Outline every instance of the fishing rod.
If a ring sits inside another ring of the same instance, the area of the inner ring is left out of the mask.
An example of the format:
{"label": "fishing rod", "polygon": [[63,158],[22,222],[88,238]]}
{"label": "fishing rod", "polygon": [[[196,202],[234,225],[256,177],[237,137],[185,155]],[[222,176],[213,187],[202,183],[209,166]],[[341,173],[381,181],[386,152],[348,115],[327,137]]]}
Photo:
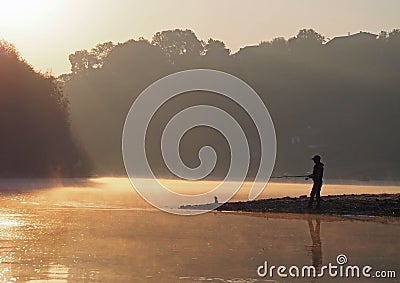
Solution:
{"label": "fishing rod", "polygon": [[309,178],[309,175],[284,175],[280,176],[271,176],[270,179],[275,178],[273,179],[288,178],[294,178],[301,177],[301,178],[305,177]]}

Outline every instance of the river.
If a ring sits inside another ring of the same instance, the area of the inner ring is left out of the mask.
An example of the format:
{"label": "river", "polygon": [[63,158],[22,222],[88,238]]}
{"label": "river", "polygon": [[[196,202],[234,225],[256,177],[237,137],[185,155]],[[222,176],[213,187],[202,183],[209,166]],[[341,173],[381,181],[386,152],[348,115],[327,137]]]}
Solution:
{"label": "river", "polygon": [[[314,266],[318,273],[324,265],[333,264],[340,266],[355,265],[362,267],[368,265],[372,267],[371,275],[378,271],[396,271],[397,278],[385,279],[384,282],[399,282],[400,242],[400,220],[387,218],[363,218],[286,214],[241,214],[213,212],[195,216],[179,216],[160,211],[143,201],[131,187],[126,178],[97,178],[93,179],[45,180],[1,180],[0,185],[0,255],[1,259],[0,282],[326,282],[366,282],[366,277],[354,278],[332,277],[326,272],[322,278],[298,277],[288,276],[288,269],[292,266]],[[324,194],[399,192],[399,186],[359,185],[327,185],[323,190]],[[297,196],[308,192],[310,184],[269,184],[261,197]],[[287,277],[282,277],[275,273],[260,277],[256,270],[264,272],[265,261],[268,265],[285,266]],[[165,179],[165,183],[174,184],[178,191],[189,184]],[[337,263],[337,255],[346,255],[347,264],[341,265]],[[246,186],[234,199],[246,199]],[[202,189],[214,186],[211,182],[198,185]]]}

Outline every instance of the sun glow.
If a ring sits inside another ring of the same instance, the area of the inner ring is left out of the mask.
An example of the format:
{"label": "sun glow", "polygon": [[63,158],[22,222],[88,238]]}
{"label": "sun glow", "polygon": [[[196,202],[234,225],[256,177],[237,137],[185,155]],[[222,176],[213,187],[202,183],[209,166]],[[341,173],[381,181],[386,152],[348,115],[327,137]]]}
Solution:
{"label": "sun glow", "polygon": [[50,26],[52,21],[56,18],[57,14],[61,11],[63,6],[66,2],[66,0],[2,0],[0,3],[0,30],[6,31],[10,31],[15,34],[28,34],[32,32],[36,33],[42,31]]}

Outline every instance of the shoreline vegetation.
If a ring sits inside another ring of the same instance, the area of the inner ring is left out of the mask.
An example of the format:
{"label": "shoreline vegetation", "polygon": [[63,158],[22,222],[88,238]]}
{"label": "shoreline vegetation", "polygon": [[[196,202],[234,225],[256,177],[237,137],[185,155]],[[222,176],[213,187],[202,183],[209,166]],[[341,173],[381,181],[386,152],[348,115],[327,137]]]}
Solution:
{"label": "shoreline vegetation", "polygon": [[70,103],[63,91],[56,78],[49,73],[41,73],[34,70],[21,56],[13,44],[0,40],[0,150],[1,161],[0,166],[0,178],[32,177],[55,178],[88,176],[92,169],[91,163],[82,144],[78,142],[71,130],[71,120],[69,108]]}
{"label": "shoreline vegetation", "polygon": [[[290,38],[280,37],[254,45],[245,46],[232,53],[220,39],[201,39],[191,30],[174,29],[157,32],[151,39],[140,38],[118,43],[108,42],[99,43],[89,50],[78,50],[69,55],[71,72],[56,77],[50,73],[41,73],[26,62],[11,43],[0,40],[0,127],[2,134],[0,141],[0,177],[44,177],[57,178],[125,174],[121,148],[122,131],[125,119],[131,105],[144,89],[154,82],[173,73],[190,69],[210,69],[222,71],[240,78],[255,90],[268,109],[273,120],[278,144],[273,176],[292,175],[311,168],[310,157],[319,153],[327,167],[325,179],[392,180],[399,180],[398,168],[400,163],[398,148],[400,132],[392,130],[399,128],[399,85],[397,80],[399,69],[400,28],[375,34],[365,31],[329,39],[311,28],[301,30]],[[193,91],[168,101],[153,116],[146,133],[147,160],[155,175],[165,178],[174,178],[165,163],[160,145],[163,131],[173,116],[182,110],[195,105],[211,105],[227,112],[239,123],[249,141],[250,157],[247,175],[250,180],[258,175],[258,165],[262,155],[258,130],[251,118],[241,106],[212,92]],[[219,159],[209,177],[222,180],[230,168],[231,155],[229,142],[218,131],[206,126],[193,128],[180,142],[180,157],[187,167],[196,168],[199,164],[198,153],[203,146],[212,146]]]}
{"label": "shoreline vegetation", "polygon": [[335,195],[321,196],[321,209],[316,209],[314,204],[313,208],[307,208],[309,198],[305,195],[298,197],[271,198],[252,201],[229,202],[221,205],[213,203],[196,205],[182,205],[179,209],[189,209],[204,210],[214,208],[218,211],[241,212],[261,213],[265,214],[270,213],[309,214],[334,215],[341,216],[373,216],[396,217],[400,217],[400,193],[395,194],[358,194]]}
{"label": "shoreline vegetation", "polygon": [[[390,180],[399,179],[398,169],[400,161],[397,153],[400,135],[395,129],[399,128],[399,86],[398,81],[399,65],[400,29],[375,34],[365,31],[348,35],[339,35],[329,40],[313,29],[303,29],[289,38],[280,37],[253,45],[247,45],[232,53],[221,39],[201,39],[191,30],[174,29],[157,32],[152,38],[131,39],[120,43],[106,42],[100,43],[88,50],[78,50],[70,54],[71,72],[57,78],[70,102],[71,128],[85,149],[93,164],[93,172],[100,175],[124,173],[121,149],[121,138],[124,121],[132,103],[149,84],[175,72],[196,68],[220,70],[240,78],[255,90],[268,109],[274,123],[278,143],[274,175],[296,175],[312,166],[310,159],[314,154],[320,154],[327,167],[325,177],[329,179]],[[174,178],[163,161],[160,143],[163,130],[175,114],[193,105],[211,105],[227,112],[240,124],[249,141],[250,161],[248,175],[251,179],[257,174],[260,155],[259,133],[251,119],[241,106],[212,92],[192,91],[181,95],[165,103],[153,116],[146,135],[146,146],[148,162],[156,175],[165,178]],[[179,146],[181,158],[188,167],[195,168],[199,165],[198,152],[205,145],[212,146],[218,155],[218,162],[209,177],[220,179],[225,177],[230,165],[230,151],[228,142],[220,133],[209,127],[195,127],[183,137]]]}

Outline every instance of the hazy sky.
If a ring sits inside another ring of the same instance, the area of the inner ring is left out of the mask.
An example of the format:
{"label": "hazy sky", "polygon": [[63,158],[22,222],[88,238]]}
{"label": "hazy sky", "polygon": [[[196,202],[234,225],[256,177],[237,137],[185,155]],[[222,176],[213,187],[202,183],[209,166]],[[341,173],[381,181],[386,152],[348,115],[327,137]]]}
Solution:
{"label": "hazy sky", "polygon": [[61,0],[0,0],[0,38],[14,43],[25,58],[37,69],[43,71],[51,70],[56,75],[70,71],[68,55],[77,50],[93,48],[97,43],[108,41],[121,42],[142,36],[149,39],[158,31],[177,28],[193,30],[200,39],[213,38],[223,40],[234,53],[241,47],[254,44],[280,36],[289,37],[294,36],[301,28],[312,28],[329,38],[363,30],[377,33],[382,30],[390,30],[400,27],[400,0],[394,0],[233,0],[204,0],[200,1],[184,0]]}

